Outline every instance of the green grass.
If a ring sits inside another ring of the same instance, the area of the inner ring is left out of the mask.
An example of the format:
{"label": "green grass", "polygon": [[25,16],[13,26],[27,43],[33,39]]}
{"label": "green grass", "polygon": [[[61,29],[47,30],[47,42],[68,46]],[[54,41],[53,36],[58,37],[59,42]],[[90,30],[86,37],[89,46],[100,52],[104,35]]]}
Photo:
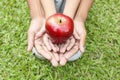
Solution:
{"label": "green grass", "polygon": [[29,11],[26,0],[1,0],[0,3],[0,80],[120,80],[120,0],[95,0],[95,1],[87,19],[86,26],[87,31],[88,35],[87,34],[86,50],[82,58],[74,62],[69,62],[63,67],[59,67],[55,68],[47,61],[42,61],[36,58],[32,55],[32,53],[27,52],[27,31],[29,27],[30,22],[30,18]]}

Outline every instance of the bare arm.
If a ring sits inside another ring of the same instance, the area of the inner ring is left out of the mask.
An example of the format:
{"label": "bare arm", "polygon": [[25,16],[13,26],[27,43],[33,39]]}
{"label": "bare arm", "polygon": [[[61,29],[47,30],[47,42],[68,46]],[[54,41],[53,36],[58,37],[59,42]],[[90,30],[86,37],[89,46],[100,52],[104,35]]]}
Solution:
{"label": "bare arm", "polygon": [[73,19],[75,15],[77,8],[80,3],[81,0],[66,0],[66,4],[64,10],[64,12],[63,13],[68,16],[72,18]]}
{"label": "bare arm", "polygon": [[52,15],[56,13],[55,5],[54,0],[41,0],[41,2],[44,8],[45,14],[46,19],[47,18]]}
{"label": "bare arm", "polygon": [[40,30],[41,26],[41,22],[42,24],[41,19],[43,22],[42,17],[43,17],[42,12],[42,7],[40,3],[40,0],[27,0],[29,8],[30,8],[30,12],[31,18],[32,19],[30,25],[29,29],[28,30],[28,51],[31,51],[34,45],[34,41],[35,39],[34,40],[36,32]]}
{"label": "bare arm", "polygon": [[83,20],[81,21],[85,22],[89,11],[94,1],[95,0],[81,0],[80,5],[76,14],[75,19],[79,20]]}
{"label": "bare arm", "polygon": [[36,18],[43,17],[43,10],[41,5],[40,0],[27,0],[29,8],[30,8],[30,14],[32,19]]}

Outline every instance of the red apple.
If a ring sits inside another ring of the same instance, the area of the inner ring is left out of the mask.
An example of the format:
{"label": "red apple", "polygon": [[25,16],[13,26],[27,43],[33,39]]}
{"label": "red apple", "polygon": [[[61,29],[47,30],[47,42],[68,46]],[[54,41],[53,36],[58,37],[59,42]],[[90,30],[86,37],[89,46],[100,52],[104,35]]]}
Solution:
{"label": "red apple", "polygon": [[72,34],[74,29],[74,25],[73,20],[69,17],[63,14],[59,13],[55,14],[49,17],[46,21],[46,26],[45,24],[46,28],[46,31],[51,38],[53,43],[56,43],[57,44],[65,42]]}

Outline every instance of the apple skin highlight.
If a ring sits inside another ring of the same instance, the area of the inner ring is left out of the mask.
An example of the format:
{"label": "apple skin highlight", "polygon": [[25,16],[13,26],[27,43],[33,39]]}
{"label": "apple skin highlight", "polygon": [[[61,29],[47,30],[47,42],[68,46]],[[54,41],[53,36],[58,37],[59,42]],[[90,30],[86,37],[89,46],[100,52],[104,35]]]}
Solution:
{"label": "apple skin highlight", "polygon": [[71,36],[72,36],[74,28],[74,24],[73,20],[69,17],[63,14],[59,13],[55,14],[51,16],[46,20],[46,24],[45,25],[47,34],[49,35],[53,43],[54,43],[58,44],[63,43]]}

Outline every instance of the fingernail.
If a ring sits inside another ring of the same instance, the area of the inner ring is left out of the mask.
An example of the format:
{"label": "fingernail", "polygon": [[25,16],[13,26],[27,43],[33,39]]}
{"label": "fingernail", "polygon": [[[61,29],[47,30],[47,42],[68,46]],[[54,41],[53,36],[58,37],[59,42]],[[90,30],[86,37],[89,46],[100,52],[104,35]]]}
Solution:
{"label": "fingernail", "polygon": [[51,62],[54,67],[57,67],[58,66],[58,62],[56,60],[52,59]]}
{"label": "fingernail", "polygon": [[63,66],[66,64],[67,60],[64,58],[60,61],[60,65]]}

